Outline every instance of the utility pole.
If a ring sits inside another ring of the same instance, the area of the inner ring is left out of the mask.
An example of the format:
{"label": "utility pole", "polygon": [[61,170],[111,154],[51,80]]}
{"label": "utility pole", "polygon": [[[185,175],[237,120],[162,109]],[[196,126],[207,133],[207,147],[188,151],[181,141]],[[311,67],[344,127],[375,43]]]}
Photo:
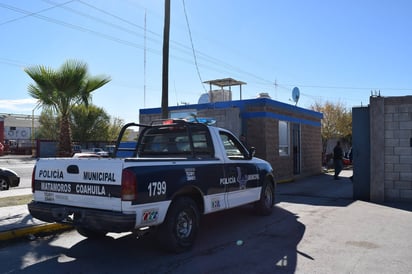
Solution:
{"label": "utility pole", "polygon": [[168,119],[168,78],[169,56],[169,44],[170,22],[170,0],[165,0],[165,15],[164,22],[163,45],[163,55],[162,78],[162,102],[161,106],[162,110],[162,119]]}
{"label": "utility pole", "polygon": [[146,49],[146,31],[147,27],[146,22],[146,11],[145,9],[144,26],[144,108],[146,108]]}

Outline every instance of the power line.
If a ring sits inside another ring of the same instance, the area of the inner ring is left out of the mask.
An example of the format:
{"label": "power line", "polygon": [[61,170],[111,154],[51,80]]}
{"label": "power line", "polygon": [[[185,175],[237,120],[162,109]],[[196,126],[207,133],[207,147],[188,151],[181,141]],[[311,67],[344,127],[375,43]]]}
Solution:
{"label": "power line", "polygon": [[[183,53],[187,53],[186,51],[192,50],[192,54],[196,55],[196,53],[199,53],[201,59],[205,60],[205,61],[216,65],[220,70],[223,66],[231,70],[226,72],[232,73],[235,71],[257,78],[261,78],[248,72],[242,70],[233,66],[208,55],[194,50],[194,47],[190,48],[181,43],[174,41],[171,42],[184,49]],[[62,8],[80,16],[108,25],[112,27],[126,32],[132,34],[137,35],[141,34],[118,25],[99,18],[76,10],[72,8],[62,6]],[[83,2],[85,1],[77,0],[82,4],[97,11],[110,16],[121,21],[130,25],[139,28],[143,28],[140,26],[130,21],[108,12],[93,5]],[[191,63],[191,61],[187,59],[182,58],[172,55],[176,59],[177,59],[187,63]],[[49,0],[43,0],[44,2],[52,4],[56,4],[57,3]],[[148,32],[152,34],[160,37],[160,35],[152,31],[148,30]],[[150,39],[152,42],[162,42],[154,39]],[[198,69],[199,64],[196,57],[196,58],[197,68]],[[216,71],[216,68],[212,68],[209,66],[212,70]],[[178,50],[180,49],[176,47],[172,47]],[[270,82],[268,79],[263,81]],[[147,48],[144,45],[143,48]]]}
{"label": "power line", "polygon": [[[65,6],[60,6],[60,8],[64,9],[72,13],[83,17],[100,23],[122,31],[132,35],[135,36],[143,36],[146,34],[142,34],[135,31],[114,23],[107,21],[95,16],[90,15],[92,14],[82,12],[72,8]],[[82,1],[76,0],[77,1],[87,6],[105,14],[127,23],[133,26],[143,30],[143,32],[147,32],[144,27],[139,26],[141,25],[136,24],[104,11],[104,10],[96,8],[95,6],[87,4]],[[41,0],[44,2],[51,4],[56,4],[56,2],[49,0]],[[160,42],[160,41],[152,38],[148,39],[154,42]],[[154,32],[148,31],[150,32],[154,34]]]}
{"label": "power line", "polygon": [[[242,74],[247,75],[265,82],[272,84],[272,81],[268,80],[249,72],[243,70],[204,53],[194,50],[193,43],[191,48],[179,42],[171,40],[172,43],[178,46],[178,47],[171,46],[180,51],[179,47],[183,49],[182,51],[186,54],[186,51],[192,51],[192,54],[197,55],[201,59],[205,61],[216,65],[220,69],[223,67],[232,70],[228,73],[232,73],[235,71]],[[142,29],[145,29],[139,25],[107,11],[99,8],[94,5],[78,0],[78,2],[86,6],[120,21],[132,26]],[[107,23],[107,21],[97,18],[96,20],[112,26],[122,30],[125,28],[119,26],[112,23]],[[161,38],[161,35],[153,31],[146,30],[151,34]],[[191,61],[173,56],[174,58],[179,59],[185,62],[191,63]],[[95,20],[96,17],[91,17],[86,14],[87,18]],[[74,13],[81,14],[81,13],[73,9],[71,9]],[[162,42],[151,38],[151,41],[157,42],[161,43]],[[189,28],[190,35],[191,37],[190,25]],[[216,67],[212,70],[216,71]],[[186,12],[185,8],[185,14],[187,18]],[[197,64],[197,58],[195,56]],[[197,68],[198,69],[199,64]]]}
{"label": "power line", "polygon": [[[93,5],[80,0],[78,0],[76,1],[86,6],[102,13],[123,22],[135,27],[145,30],[145,28],[137,24],[123,18],[107,11],[99,8]],[[151,33],[157,36],[161,37],[162,36],[152,31],[148,31]]]}
{"label": "power line", "polygon": [[[220,68],[223,66],[227,68],[252,77],[272,84],[273,81],[268,80],[249,72],[243,70],[206,54],[195,50],[195,53],[199,58],[211,63],[216,64]],[[78,0],[78,2],[86,6],[102,13],[132,26],[137,27],[141,29],[145,29],[144,28],[132,22],[114,14],[106,11],[95,6],[91,4],[85,2],[81,0]],[[194,49],[187,46],[177,41],[171,40],[172,43],[188,51],[192,50],[193,54]],[[152,31],[148,30],[148,32],[156,36],[161,38],[161,35]],[[173,47],[177,50],[178,48]],[[185,14],[186,16],[186,11]]]}
{"label": "power line", "polygon": [[[134,35],[137,33],[119,25],[109,22],[98,17],[92,15],[88,13],[81,12],[75,9],[65,6],[61,6],[59,7],[70,12],[81,16],[88,19],[91,19],[97,22],[107,25],[126,32]],[[49,0],[41,0],[44,2],[52,5],[56,5],[57,3],[53,1]]]}
{"label": "power line", "polygon": [[[0,3],[0,7],[24,14],[24,16],[13,19],[0,23],[0,26],[14,22],[31,16],[49,22],[83,32],[87,32],[105,39],[125,45],[144,50],[145,49],[154,54],[161,55],[161,51],[151,48],[147,49],[145,45],[142,45],[106,34],[84,27],[80,26],[60,20],[41,15],[40,13],[57,8],[62,8],[84,17],[94,20],[120,30],[136,35],[141,34],[116,24],[103,20],[97,17],[93,17],[89,15],[66,6],[76,0],[67,1],[61,4],[48,0],[42,0],[53,5],[53,6],[36,12],[32,12],[2,3]],[[201,79],[199,71],[199,67],[216,71],[228,73],[236,72],[240,74],[249,76],[261,82],[254,82],[260,85],[265,85],[273,87],[273,81],[265,79],[259,76],[222,61],[216,58],[195,50],[193,44],[189,23],[187,20],[192,47],[188,47],[181,43],[172,41],[176,45],[175,49],[183,48],[186,55],[191,48],[192,54],[196,60],[199,78]],[[355,90],[363,90],[367,91],[374,90],[412,91],[412,88],[374,87],[335,86],[290,84],[288,83],[281,85],[277,81],[277,87],[283,88],[288,91],[290,87],[297,86],[307,88],[330,89]],[[80,3],[130,25],[144,30],[144,28],[130,21],[108,12],[95,6],[80,0],[76,1]],[[9,60],[8,61],[4,58],[0,58],[0,63],[16,66],[21,66],[21,65]],[[173,58],[191,64],[191,60],[173,55]],[[199,63],[197,59],[203,60],[210,64]],[[156,36],[161,35],[149,30],[148,32]],[[160,41],[152,39],[156,43]],[[187,18],[186,7],[185,14]]]}
{"label": "power line", "polygon": [[[63,6],[76,0],[71,0],[60,4],[56,3],[54,3],[55,5],[51,7],[35,12],[29,13],[31,12],[24,12],[27,14],[24,16],[16,18],[0,23],[0,26],[8,24],[31,16],[34,16],[40,13],[54,9],[54,8]],[[15,11],[20,12],[20,9],[16,8],[17,7],[10,6],[6,4],[0,3],[0,7],[1,6],[4,8]]]}
{"label": "power line", "polygon": [[412,88],[406,88],[380,87],[364,87],[344,86],[336,86],[312,85],[308,85],[294,84],[296,85],[288,84],[283,84],[283,85],[291,87],[295,86],[309,88],[327,89],[331,89],[350,90],[365,90],[369,92],[372,90],[383,90],[402,91],[412,91]]}
{"label": "power line", "polygon": [[[63,21],[38,14],[39,12],[35,13],[24,10],[19,8],[4,4],[0,3],[0,7],[1,7],[31,16],[35,17],[39,19],[59,25],[73,29],[79,31],[88,33],[122,44],[136,48],[143,49],[145,47],[139,44],[122,39],[106,34],[84,27]],[[153,49],[149,49],[152,53],[160,54],[160,52]]]}
{"label": "power line", "polygon": [[196,53],[194,47],[191,31],[187,14],[185,2],[186,1],[182,0],[185,17],[186,21],[191,44],[194,61],[201,86],[202,86],[205,92],[207,92],[202,79],[197,61]]}
{"label": "power line", "polygon": [[20,61],[14,60],[7,58],[1,58],[0,56],[0,63],[9,65],[14,66],[20,67],[21,68],[26,66],[25,64]]}

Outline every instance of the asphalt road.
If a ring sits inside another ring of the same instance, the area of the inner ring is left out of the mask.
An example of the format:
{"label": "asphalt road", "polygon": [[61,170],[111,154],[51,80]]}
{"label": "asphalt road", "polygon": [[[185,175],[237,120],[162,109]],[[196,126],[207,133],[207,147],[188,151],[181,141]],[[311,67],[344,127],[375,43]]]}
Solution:
{"label": "asphalt road", "polygon": [[21,180],[19,185],[17,189],[27,188],[31,188],[31,178],[34,165],[35,165],[36,159],[26,155],[6,155],[4,156],[0,156],[0,166],[6,168],[10,169],[16,172],[20,176]]}
{"label": "asphalt road", "polygon": [[156,244],[152,236],[138,237],[133,234],[110,234],[103,241],[92,241],[80,236],[75,230],[45,237],[36,237],[0,246],[0,273],[22,272],[27,273],[203,273],[412,273],[412,204],[378,204],[352,200],[352,183],[348,178],[352,173],[346,170],[342,173],[343,179],[336,181],[329,175],[320,175],[285,184],[278,184],[274,214],[267,217],[255,216],[248,206],[204,216],[195,246],[191,251],[180,254],[164,253]]}
{"label": "asphalt road", "polygon": [[[358,201],[326,194],[314,195],[310,192],[302,192],[298,195],[293,194],[291,188],[299,188],[305,182],[297,182],[293,187],[289,184],[279,187],[278,200],[272,215],[267,217],[255,216],[250,207],[242,207],[205,216],[202,220],[198,238],[192,251],[180,254],[171,254],[163,252],[155,243],[155,239],[149,235],[139,238],[132,234],[109,234],[104,240],[96,241],[85,239],[74,230],[46,237],[39,237],[12,243],[7,246],[0,246],[0,273],[12,273],[20,271],[27,273],[181,273],[350,273],[412,273],[412,235],[411,211],[389,206]],[[335,188],[346,188],[351,182],[337,182],[323,180],[322,184],[329,184]],[[315,185],[314,189],[320,187],[314,182],[308,182]]]}

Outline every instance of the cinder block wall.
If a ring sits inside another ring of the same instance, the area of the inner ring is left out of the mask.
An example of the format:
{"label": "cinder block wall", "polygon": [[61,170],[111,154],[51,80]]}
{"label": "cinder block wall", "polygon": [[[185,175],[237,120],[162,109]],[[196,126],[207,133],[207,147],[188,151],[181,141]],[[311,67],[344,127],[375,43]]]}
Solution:
{"label": "cinder block wall", "polygon": [[321,173],[322,159],[322,149],[321,128],[303,124],[301,126],[301,175],[313,175]]}
{"label": "cinder block wall", "polygon": [[[279,120],[274,118],[267,117],[263,118],[250,118],[246,120],[246,129],[249,145],[256,147],[256,156],[264,159],[271,163],[275,171],[277,180],[289,180],[297,177],[321,174],[322,147],[321,132],[321,127],[300,123],[301,144],[300,151],[300,163],[301,169],[298,175],[293,174],[293,159],[292,150],[291,146],[289,156],[279,156]],[[310,115],[306,115],[301,112],[297,112],[292,109],[288,110],[275,108],[270,106],[260,105],[262,106],[254,106],[247,109],[248,112],[260,112],[264,111],[270,113],[296,119],[297,121],[302,120],[311,121],[317,123],[321,122]],[[290,127],[290,143],[292,146],[292,130]]]}
{"label": "cinder block wall", "polygon": [[[256,156],[266,160],[271,163],[275,171],[276,178],[278,181],[295,179],[295,177],[315,175],[321,173],[321,153],[322,153],[320,117],[312,112],[299,108],[284,104],[275,104],[270,100],[260,100],[256,102],[252,101],[243,105],[238,102],[239,106],[232,105],[224,108],[206,108],[197,110],[198,117],[214,117],[217,121],[216,126],[228,129],[239,137],[242,133],[246,134],[248,145],[256,148]],[[293,174],[292,126],[290,126],[289,135],[290,152],[288,156],[279,156],[279,119],[286,120],[292,125],[293,122],[300,125],[300,174]],[[145,124],[149,124],[152,120],[160,118],[160,114],[140,114],[140,123]]]}
{"label": "cinder block wall", "polygon": [[239,108],[229,108],[225,109],[209,109],[199,110],[197,114],[199,118],[200,117],[211,117],[217,120],[215,126],[227,129],[237,136],[238,138],[241,134],[241,122],[239,118]]}
{"label": "cinder block wall", "polygon": [[[238,137],[240,136],[241,132],[241,122],[239,116],[239,108],[230,108],[226,109],[204,109],[197,111],[197,117],[211,117],[217,120],[215,126],[224,128],[229,130],[233,133]],[[161,114],[145,114],[139,116],[140,124],[150,124],[153,120],[157,120],[161,119]]]}
{"label": "cinder block wall", "polygon": [[139,123],[145,125],[150,125],[150,124],[152,121],[161,119],[161,114],[147,114],[143,115],[140,115],[139,118]]}
{"label": "cinder block wall", "polygon": [[[385,201],[405,201],[412,202],[412,149],[411,145],[412,131],[412,96],[405,96],[403,97],[388,97],[383,99],[384,105],[384,132],[379,133],[384,135],[384,148],[380,147],[374,147],[370,150],[383,150],[384,158],[375,160],[380,161],[384,161],[384,181],[383,185]],[[371,98],[371,106],[379,99]],[[371,184],[380,182],[372,181]],[[370,118],[376,119],[374,116]],[[371,169],[371,173],[375,172]],[[376,168],[372,165],[371,168]]]}

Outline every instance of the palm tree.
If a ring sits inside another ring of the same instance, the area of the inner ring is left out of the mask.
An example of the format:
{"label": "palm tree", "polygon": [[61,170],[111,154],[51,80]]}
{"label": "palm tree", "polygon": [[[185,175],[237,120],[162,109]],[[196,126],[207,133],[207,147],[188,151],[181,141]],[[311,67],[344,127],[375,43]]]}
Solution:
{"label": "palm tree", "polygon": [[60,132],[59,139],[58,156],[71,156],[71,146],[72,140],[71,136],[70,119],[71,112],[73,107],[80,104],[88,105],[91,98],[91,93],[95,90],[108,83],[111,79],[108,77],[98,76],[92,77],[88,75],[88,69],[86,64],[75,60],[68,60],[57,70],[52,69],[41,65],[27,68],[24,71],[34,80],[35,84],[30,84],[28,88],[29,95],[38,100],[38,106],[51,109],[61,117]]}

